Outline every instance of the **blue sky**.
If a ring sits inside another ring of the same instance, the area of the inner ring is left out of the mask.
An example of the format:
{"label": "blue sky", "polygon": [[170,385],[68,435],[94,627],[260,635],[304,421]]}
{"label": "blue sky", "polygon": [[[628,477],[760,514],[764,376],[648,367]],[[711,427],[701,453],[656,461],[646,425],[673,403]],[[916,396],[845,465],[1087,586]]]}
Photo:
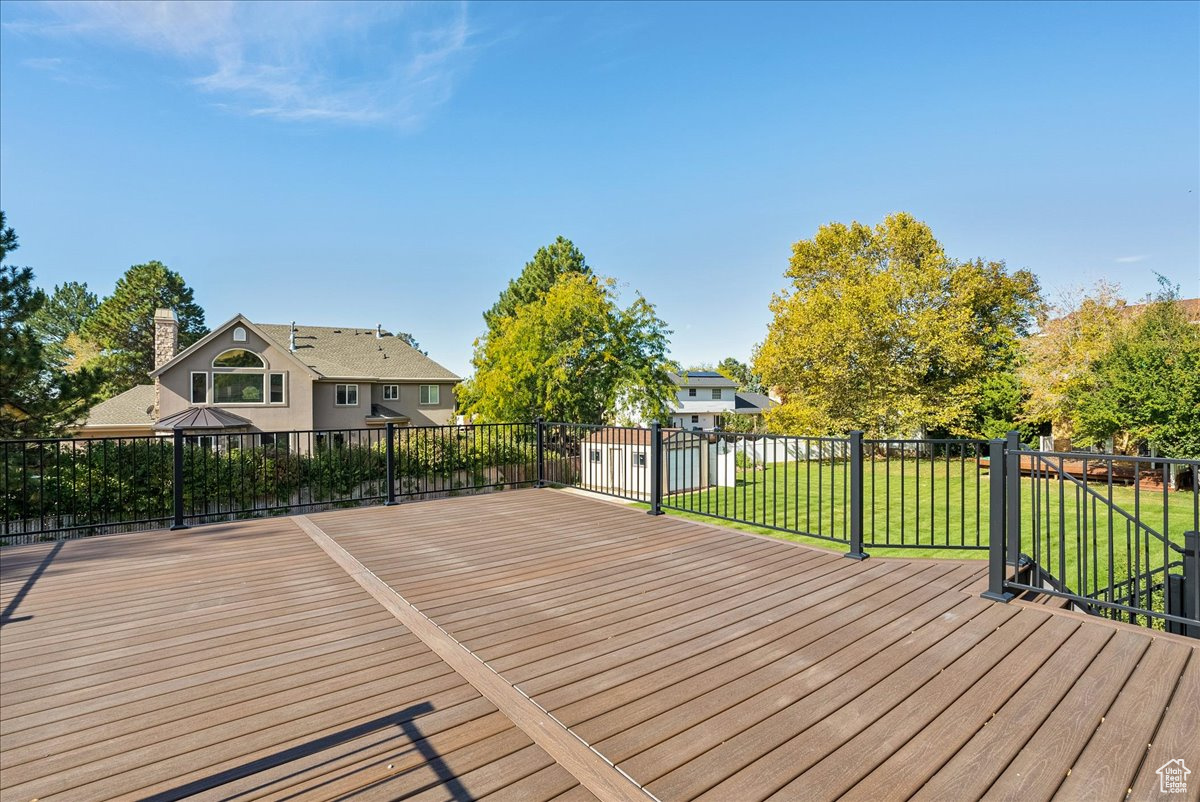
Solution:
{"label": "blue sky", "polygon": [[22,240],[14,262],[33,266],[42,285],[82,279],[103,295],[130,264],[159,259],[186,276],[213,325],[240,311],[259,321],[372,326],[412,331],[437,360],[465,375],[483,311],[539,246],[562,234],[574,240],[596,270],[649,297],[673,330],[673,354],[685,364],[749,354],[766,330],[770,294],[781,289],[791,244],[830,220],[873,222],[902,209],[929,223],[952,257],[997,259],[1038,273],[1051,296],[1100,279],[1118,281],[1130,298],[1153,290],[1155,270],[1200,295],[1200,4],[531,4],[428,5],[5,3],[0,6],[0,202]]}

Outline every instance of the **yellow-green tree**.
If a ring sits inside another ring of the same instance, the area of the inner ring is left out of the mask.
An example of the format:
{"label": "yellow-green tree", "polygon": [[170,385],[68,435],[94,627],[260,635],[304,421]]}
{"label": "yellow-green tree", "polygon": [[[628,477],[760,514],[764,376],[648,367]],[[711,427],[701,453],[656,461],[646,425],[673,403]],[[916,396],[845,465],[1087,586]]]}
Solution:
{"label": "yellow-green tree", "polygon": [[1027,333],[1041,302],[1037,279],[1027,271],[1008,272],[1002,262],[951,261],[927,225],[905,213],[896,213],[875,226],[833,223],[821,227],[813,239],[796,242],[786,275],[791,286],[771,298],[772,320],[765,340],[756,351],[753,368],[765,385],[778,390],[784,402],[767,416],[773,430],[801,433],[837,433],[857,428],[876,434],[906,434],[933,430],[977,434],[982,383],[997,371],[1012,370],[1019,339]]}
{"label": "yellow-green tree", "polygon": [[475,342],[474,374],[461,388],[459,396],[464,414],[486,421],[528,421],[539,415],[551,420],[591,423],[612,422],[620,408],[635,410],[647,419],[662,418],[671,387],[664,368],[669,332],[652,305],[640,296],[625,309],[617,305],[613,280],[573,271],[559,277],[544,293],[513,308],[511,314],[492,317],[488,334]]}
{"label": "yellow-green tree", "polygon": [[1060,303],[1046,308],[1038,321],[1038,333],[1023,341],[1020,377],[1026,396],[1024,418],[1033,423],[1052,423],[1056,437],[1069,437],[1073,431],[1075,403],[1091,382],[1093,366],[1110,351],[1113,343],[1129,325],[1130,315],[1117,286],[1100,281],[1092,288],[1065,295]]}

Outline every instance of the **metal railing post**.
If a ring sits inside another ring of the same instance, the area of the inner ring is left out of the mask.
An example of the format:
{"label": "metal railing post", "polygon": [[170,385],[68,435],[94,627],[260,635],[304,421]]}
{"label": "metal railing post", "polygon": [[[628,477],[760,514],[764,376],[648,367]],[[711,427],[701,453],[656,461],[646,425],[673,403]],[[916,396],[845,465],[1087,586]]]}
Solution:
{"label": "metal railing post", "polygon": [[651,475],[650,492],[651,498],[648,514],[657,516],[664,514],[661,505],[663,496],[662,477],[664,463],[662,456],[663,439],[660,423],[656,421],[651,424],[651,444],[650,465]]}
{"label": "metal railing post", "polygon": [[868,557],[863,548],[863,431],[856,430],[849,433],[849,452],[850,466],[849,485],[850,551],[844,556],[857,560],[862,560]]}
{"label": "metal railing post", "polygon": [[545,477],[544,425],[545,426],[544,418],[540,416],[535,419],[536,431],[536,479],[535,486],[541,488],[546,486]]}
{"label": "metal railing post", "polygon": [[385,466],[387,489],[387,498],[384,506],[393,506],[397,504],[396,498],[395,481],[395,423],[388,421],[386,425]]}
{"label": "metal railing post", "polygon": [[1006,507],[1005,454],[1005,440],[994,439],[989,441],[989,542],[988,589],[981,594],[983,598],[1004,602],[1008,602],[1012,597],[1005,589],[1005,541],[1006,537],[1005,516]]}
{"label": "metal railing post", "polygon": [[173,505],[174,520],[170,530],[174,531],[188,528],[184,521],[184,456],[183,452],[184,446],[184,435],[182,430],[176,429],[173,433]]}
{"label": "metal railing post", "polygon": [[[1189,531],[1184,533],[1184,546],[1182,576],[1168,575],[1168,613],[1192,619],[1200,619],[1200,531]],[[1173,622],[1167,622],[1167,631],[1200,639],[1200,625],[1184,624]]]}
{"label": "metal railing post", "polygon": [[1006,561],[1014,567],[1018,564],[1021,552],[1020,528],[1021,524],[1020,469],[1021,447],[1020,432],[1013,430],[1007,433],[1006,448],[1007,458],[1005,466],[1006,488],[1006,500],[1005,517],[1007,538]]}

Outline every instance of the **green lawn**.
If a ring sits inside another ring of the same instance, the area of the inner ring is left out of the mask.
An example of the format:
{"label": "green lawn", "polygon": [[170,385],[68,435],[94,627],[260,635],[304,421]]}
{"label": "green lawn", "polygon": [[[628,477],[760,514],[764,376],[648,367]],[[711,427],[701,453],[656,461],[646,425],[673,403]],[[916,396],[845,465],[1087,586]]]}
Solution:
{"label": "green lawn", "polygon": [[[879,556],[986,559],[989,521],[988,469],[972,460],[924,460],[900,465],[899,460],[868,462],[864,469],[864,538],[868,554]],[[1104,499],[1091,498],[1070,481],[1021,479],[1022,549],[1074,589],[1108,585],[1110,563],[1114,579],[1163,565],[1162,543],[1143,532],[1139,539],[1120,512],[1105,504],[1110,492],[1106,485],[1093,486]],[[737,486],[676,494],[664,500],[670,513],[844,552],[847,545],[798,534],[802,532],[848,539],[848,470],[845,462],[809,461],[738,470]],[[1111,502],[1159,532],[1181,545],[1184,531],[1199,528],[1194,493],[1112,487]],[[714,520],[713,515],[739,519],[738,523]],[[983,549],[963,549],[978,543]]]}

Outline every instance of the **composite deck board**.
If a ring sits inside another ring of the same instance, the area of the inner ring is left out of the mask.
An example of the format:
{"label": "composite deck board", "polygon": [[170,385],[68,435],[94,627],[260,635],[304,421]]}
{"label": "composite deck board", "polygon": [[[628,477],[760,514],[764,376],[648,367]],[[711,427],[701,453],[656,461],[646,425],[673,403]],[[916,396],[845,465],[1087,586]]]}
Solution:
{"label": "composite deck board", "polygon": [[[575,775],[540,746],[519,710],[501,709],[466,678],[488,670],[496,688],[523,693],[582,742],[665,802],[695,799],[1095,799],[1154,798],[1158,768],[1172,758],[1200,766],[1200,651],[1192,641],[1040,604],[995,604],[977,598],[986,585],[985,561],[844,559],[841,554],[550,490],[520,490],[400,505],[314,513],[306,518],[379,582],[439,629],[411,631],[291,519],[277,518],[6,548],[0,554],[0,798],[394,799],[595,800]],[[429,645],[438,638],[473,655],[478,667],[442,659]]]}

